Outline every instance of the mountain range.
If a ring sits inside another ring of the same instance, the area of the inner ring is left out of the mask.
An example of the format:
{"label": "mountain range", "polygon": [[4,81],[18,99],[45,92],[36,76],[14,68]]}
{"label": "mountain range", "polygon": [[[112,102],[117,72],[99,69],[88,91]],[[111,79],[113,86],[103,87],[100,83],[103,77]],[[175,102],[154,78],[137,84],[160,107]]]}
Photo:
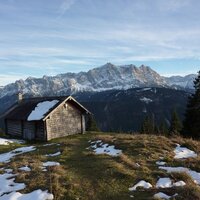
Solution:
{"label": "mountain range", "polygon": [[11,107],[17,100],[17,93],[22,92],[25,98],[36,96],[49,96],[72,95],[80,102],[84,105],[93,113],[100,128],[105,131],[123,131],[127,132],[132,131],[138,131],[145,116],[153,116],[157,124],[164,122],[168,126],[171,117],[171,113],[175,108],[182,120],[183,118],[188,97],[194,89],[193,88],[193,80],[197,76],[193,74],[183,77],[179,76],[163,77],[149,67],[143,65],[139,67],[132,65],[116,66],[110,63],[108,63],[100,67],[95,68],[86,72],[61,74],[56,76],[44,76],[41,78],[34,78],[30,77],[25,80],[20,80],[0,88],[0,119],[0,127],[3,127],[3,118],[2,118],[10,106]]}
{"label": "mountain range", "polygon": [[36,78],[30,77],[25,80],[18,80],[14,83],[9,84],[3,87],[0,87],[0,98],[6,96],[10,96],[19,92],[21,92],[26,95],[37,96],[42,96],[74,94],[78,92],[97,92],[111,90],[124,90],[132,88],[151,87],[159,87],[179,89],[185,90],[189,90],[193,89],[193,81],[196,76],[195,74],[191,74],[183,77],[180,76],[164,77],[160,75],[149,67],[142,65],[139,68],[134,65],[128,65],[118,66],[108,63],[100,67],[92,69],[87,72],[71,73],[60,74],[56,76],[44,76],[41,78]]}

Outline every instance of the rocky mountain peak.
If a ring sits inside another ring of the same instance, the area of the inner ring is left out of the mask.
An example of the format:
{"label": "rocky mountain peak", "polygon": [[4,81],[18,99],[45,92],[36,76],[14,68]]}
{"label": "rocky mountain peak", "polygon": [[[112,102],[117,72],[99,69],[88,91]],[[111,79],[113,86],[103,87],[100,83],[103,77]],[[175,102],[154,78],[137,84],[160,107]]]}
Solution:
{"label": "rocky mountain peak", "polygon": [[148,66],[142,65],[139,68],[132,64],[130,65],[123,65],[117,66],[111,63],[107,63],[100,67],[92,69],[87,72],[61,74],[56,76],[48,76],[46,75],[41,78],[36,78],[30,77],[25,80],[19,80],[0,89],[0,98],[8,95],[12,95],[22,90],[24,94],[36,96],[51,95],[64,95],[73,94],[77,92],[91,91],[96,92],[110,90],[123,90],[131,88],[146,87],[172,87],[191,88],[193,87],[193,80],[196,75],[191,75],[183,77],[175,77],[167,78],[160,76],[157,72],[153,70]]}

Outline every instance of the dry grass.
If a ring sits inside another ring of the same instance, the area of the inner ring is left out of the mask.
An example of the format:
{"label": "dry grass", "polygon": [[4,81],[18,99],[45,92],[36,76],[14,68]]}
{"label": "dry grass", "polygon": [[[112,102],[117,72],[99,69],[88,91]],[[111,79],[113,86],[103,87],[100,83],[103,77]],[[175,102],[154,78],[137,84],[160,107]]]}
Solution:
{"label": "dry grass", "polygon": [[[200,171],[200,157],[183,160],[174,160],[174,155],[173,151],[177,143],[192,149],[200,155],[200,142],[191,139],[187,139],[179,137],[168,138],[163,136],[143,135],[104,133],[92,133],[84,135],[76,135],[58,139],[51,142],[62,144],[58,146],[56,145],[45,147],[40,144],[33,144],[37,146],[37,151],[17,156],[9,164],[1,164],[1,167],[11,168],[17,173],[16,182],[21,182],[25,183],[27,187],[21,192],[30,192],[36,189],[48,190],[54,194],[55,200],[63,200],[68,199],[73,200],[77,199],[90,200],[108,200],[129,199],[132,194],[136,200],[152,199],[155,193],[161,191],[167,194],[172,195],[177,192],[178,196],[174,199],[199,199],[200,193],[199,188],[188,175],[181,173],[176,173],[168,174],[163,170],[159,170],[155,162],[159,160],[163,157],[168,166],[179,166],[188,167],[195,170]],[[184,180],[188,186],[161,190],[154,188],[147,190],[141,189],[134,192],[129,192],[128,188],[132,186],[141,180],[146,180],[155,186],[159,177],[169,177],[174,181]],[[123,153],[118,157],[113,157],[106,155],[96,155],[86,148],[89,146],[88,140],[101,140],[105,143],[115,145],[117,149],[121,149]],[[53,161],[60,162],[61,166],[53,167],[49,167],[47,172],[41,171],[42,162]],[[31,168],[31,172],[27,172],[19,171],[19,167],[27,165]],[[54,153],[60,151],[63,153],[57,157],[46,157],[45,154]],[[19,146],[10,146],[2,147],[1,152],[5,152]]]}

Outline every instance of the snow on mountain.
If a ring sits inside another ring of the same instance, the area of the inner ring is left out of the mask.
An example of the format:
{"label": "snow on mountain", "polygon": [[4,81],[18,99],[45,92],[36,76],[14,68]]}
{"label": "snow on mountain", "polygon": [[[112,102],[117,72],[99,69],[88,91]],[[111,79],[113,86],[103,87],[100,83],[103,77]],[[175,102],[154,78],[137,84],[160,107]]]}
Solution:
{"label": "snow on mountain", "polygon": [[2,88],[0,88],[0,98],[9,95],[9,96],[15,94],[19,92],[26,94],[35,96],[54,95],[60,95],[73,94],[77,92],[92,91],[104,91],[116,89],[125,89],[143,87],[173,87],[177,86],[185,88],[191,88],[193,87],[192,83],[195,75],[189,75],[185,77],[174,77],[166,78],[161,76],[156,72],[149,67],[143,65],[139,67],[132,65],[117,66],[110,63],[108,63],[100,67],[92,69],[87,72],[73,73],[68,73],[62,74],[55,76],[44,76],[41,78],[36,78],[30,77],[25,80],[19,80],[14,83],[9,84]]}
{"label": "snow on mountain", "polygon": [[193,87],[193,82],[196,77],[196,75],[195,74],[191,74],[183,77],[181,76],[176,76],[168,77],[168,78],[166,77],[165,79],[168,85],[171,86],[179,86],[185,89],[192,89]]}
{"label": "snow on mountain", "polygon": [[139,101],[145,102],[147,104],[152,103],[150,102],[154,101],[149,98],[143,97],[139,99],[141,100]]}

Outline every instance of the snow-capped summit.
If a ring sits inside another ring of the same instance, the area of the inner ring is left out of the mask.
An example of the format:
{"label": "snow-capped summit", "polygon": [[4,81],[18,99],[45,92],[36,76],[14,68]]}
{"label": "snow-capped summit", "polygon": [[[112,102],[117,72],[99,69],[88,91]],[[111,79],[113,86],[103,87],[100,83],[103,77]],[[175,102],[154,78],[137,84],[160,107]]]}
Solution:
{"label": "snow-capped summit", "polygon": [[20,91],[26,94],[35,96],[54,95],[62,95],[72,93],[88,91],[103,91],[117,89],[125,89],[141,87],[175,87],[177,86],[185,88],[193,88],[192,83],[195,75],[191,75],[184,77],[174,77],[166,78],[161,76],[156,72],[149,67],[144,65],[137,67],[134,65],[125,65],[117,66],[111,63],[108,63],[100,67],[92,69],[87,72],[73,73],[68,73],[62,74],[55,76],[46,76],[46,75],[41,78],[37,78],[29,77],[25,80],[21,79],[0,89],[0,98],[8,95],[12,95]]}
{"label": "snow-capped summit", "polygon": [[196,77],[196,75],[194,74],[190,74],[183,77],[181,76],[172,76],[168,78],[165,78],[166,81],[169,86],[179,86],[185,89],[189,88],[192,89],[194,84],[193,83],[193,82]]}

